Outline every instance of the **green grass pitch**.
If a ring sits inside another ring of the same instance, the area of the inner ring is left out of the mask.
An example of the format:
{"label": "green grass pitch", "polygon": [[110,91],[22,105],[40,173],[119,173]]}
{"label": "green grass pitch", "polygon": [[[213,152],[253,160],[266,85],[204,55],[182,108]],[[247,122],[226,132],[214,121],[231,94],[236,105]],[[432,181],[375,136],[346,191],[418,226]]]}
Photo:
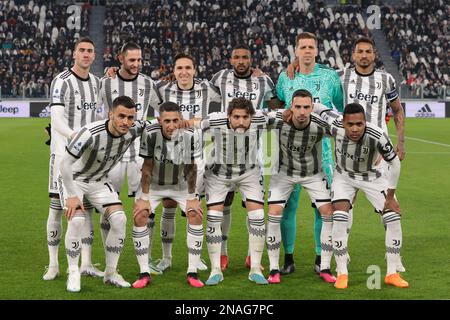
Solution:
{"label": "green grass pitch", "polygon": [[[410,282],[410,289],[400,289],[384,286],[383,280],[386,267],[384,257],[384,230],[380,220],[368,203],[360,194],[354,214],[354,223],[349,243],[351,258],[349,281],[349,289],[338,292],[333,286],[323,283],[313,272],[314,251],[313,232],[313,216],[306,193],[302,193],[297,220],[298,224],[295,257],[297,270],[294,274],[283,277],[281,285],[257,286],[247,280],[248,271],[243,264],[247,251],[247,235],[244,210],[240,206],[240,196],[236,197],[233,208],[232,225],[229,243],[230,267],[224,274],[225,281],[218,286],[198,289],[190,288],[185,281],[187,262],[185,218],[177,214],[176,221],[177,227],[174,249],[173,267],[162,276],[154,276],[152,285],[145,289],[121,289],[103,285],[100,279],[82,278],[82,291],[76,294],[65,292],[66,277],[64,273],[67,266],[64,253],[63,240],[60,249],[60,267],[63,274],[57,280],[48,282],[42,280],[44,267],[48,262],[46,239],[46,224],[49,200],[47,194],[48,161],[49,147],[43,143],[47,139],[44,129],[50,119],[31,119],[0,119],[0,148],[1,152],[0,197],[0,259],[2,267],[0,273],[0,299],[267,299],[450,299],[450,276],[448,278],[450,231],[448,215],[450,183],[450,119],[406,119],[406,158],[402,166],[402,173],[397,194],[403,211],[403,261],[407,271],[403,276]],[[135,280],[139,271],[131,240],[132,219],[130,213],[131,201],[123,197],[128,217],[126,246],[119,262],[120,273],[130,282]],[[98,223],[100,215],[96,214],[93,262],[99,262],[104,268],[104,257]],[[379,266],[381,271],[381,288],[370,290],[366,284],[369,277],[367,270],[371,265]],[[161,256],[159,229],[160,214],[157,213],[153,254],[154,259]],[[203,249],[202,258],[209,262],[205,243]],[[268,260],[266,252],[263,258],[263,264],[268,270]],[[201,279],[206,280],[210,272],[201,272]],[[390,133],[396,133],[391,122]]]}

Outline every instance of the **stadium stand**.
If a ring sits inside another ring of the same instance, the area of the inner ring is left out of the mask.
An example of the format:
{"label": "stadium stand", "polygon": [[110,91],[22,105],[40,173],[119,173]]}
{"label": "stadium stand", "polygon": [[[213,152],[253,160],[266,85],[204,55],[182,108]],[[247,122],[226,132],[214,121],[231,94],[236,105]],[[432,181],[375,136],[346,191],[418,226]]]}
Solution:
{"label": "stadium stand", "polygon": [[450,90],[444,87],[450,88],[450,73],[449,67],[450,61],[450,22],[448,18],[450,13],[450,2],[443,0],[416,0],[407,5],[403,5],[398,7],[386,6],[382,8],[382,26],[392,50],[391,55],[398,65],[405,83],[415,96],[420,95],[423,89],[423,98],[432,98],[441,97],[445,94],[450,98]]}
{"label": "stadium stand", "polygon": [[166,74],[171,71],[172,57],[180,51],[189,51],[196,59],[198,66],[198,77],[209,78],[220,69],[228,67],[228,59],[232,46],[242,42],[246,43],[252,48],[254,63],[276,80],[279,74],[294,57],[295,37],[299,32],[308,31],[318,34],[320,41],[320,62],[326,63],[339,70],[349,65],[353,39],[359,35],[368,35],[368,31],[356,6],[340,7],[333,10],[329,8],[320,0],[311,5],[306,1],[256,1],[238,0],[226,1],[208,0],[183,2],[177,1],[170,5],[165,1],[154,1],[149,5],[108,5],[104,24],[105,38],[104,67],[114,65],[114,55],[124,41],[133,40],[142,45],[144,62],[143,73],[148,74],[155,78]]}
{"label": "stadium stand", "polygon": [[[304,31],[312,32],[319,36],[319,51],[318,62],[327,64],[336,69],[343,69],[351,64],[352,42],[360,35],[371,36],[359,5],[327,6],[330,1],[282,0],[237,0],[223,1],[215,0],[197,1],[153,0],[130,3],[121,1],[99,1],[107,8],[103,24],[104,38],[103,67],[117,65],[116,54],[124,42],[132,40],[140,44],[143,49],[143,72],[155,79],[170,73],[174,55],[182,51],[191,53],[197,61],[198,77],[209,78],[219,70],[228,67],[228,59],[233,45],[246,42],[252,50],[254,63],[276,81],[278,75],[294,58],[295,38],[298,33]],[[0,0],[0,81],[1,97],[47,97],[52,77],[72,63],[72,47],[77,38],[88,34],[89,4],[82,5],[81,30],[68,30],[66,21],[70,15],[60,1],[24,1]],[[391,5],[382,7],[382,25],[386,38],[392,49],[391,56],[400,68],[405,83],[413,93],[417,91],[427,97],[435,97],[445,92],[445,86],[450,87],[449,64],[450,60],[448,15],[450,6],[443,0],[414,0],[411,4],[393,8],[392,1],[384,0]],[[382,61],[376,60],[377,67],[383,67]],[[447,95],[450,96],[450,89],[446,89]]]}
{"label": "stadium stand", "polygon": [[48,97],[49,86],[54,76],[72,64],[72,50],[73,44],[80,36],[88,34],[88,18],[89,14],[86,6],[82,7],[80,31],[68,29],[67,22],[72,13],[67,13],[67,5],[59,5],[57,0],[51,1],[0,1],[0,64],[1,94],[2,98],[24,97],[28,98],[39,97]]}

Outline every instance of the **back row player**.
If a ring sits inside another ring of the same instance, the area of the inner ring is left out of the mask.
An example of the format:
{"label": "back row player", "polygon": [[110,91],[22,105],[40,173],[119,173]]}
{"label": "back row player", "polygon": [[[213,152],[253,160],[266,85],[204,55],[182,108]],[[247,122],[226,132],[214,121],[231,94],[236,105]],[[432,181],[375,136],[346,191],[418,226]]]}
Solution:
{"label": "back row player", "polygon": [[[75,44],[73,55],[74,65],[69,69],[58,74],[52,82],[50,90],[51,124],[51,137],[49,175],[49,195],[51,199],[47,224],[47,238],[49,257],[49,266],[43,277],[44,280],[54,280],[59,274],[58,251],[62,233],[62,217],[63,209],[60,202],[59,193],[61,186],[57,178],[61,160],[67,143],[74,135],[77,129],[96,120],[98,108],[98,94],[100,86],[100,80],[94,75],[90,73],[90,68],[95,58],[94,43],[88,38],[80,38]],[[93,266],[91,260],[92,245],[93,239],[92,208],[90,204],[85,203],[88,217],[82,227],[81,243],[82,241],[81,255],[82,259],[81,274],[102,277],[104,273]]]}

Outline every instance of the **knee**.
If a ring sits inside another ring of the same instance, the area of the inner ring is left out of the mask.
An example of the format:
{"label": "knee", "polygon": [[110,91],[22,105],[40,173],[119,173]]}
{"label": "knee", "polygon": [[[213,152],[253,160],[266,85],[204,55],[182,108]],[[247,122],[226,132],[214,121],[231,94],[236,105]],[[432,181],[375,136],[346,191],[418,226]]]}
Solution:
{"label": "knee", "polygon": [[115,211],[108,216],[108,218],[111,228],[112,229],[119,232],[125,230],[127,219],[125,213],[122,211]]}
{"label": "knee", "polygon": [[188,220],[189,224],[194,225],[201,225],[202,223],[202,214],[200,213],[194,212],[196,213],[192,213],[192,210],[188,215]]}
{"label": "knee", "polygon": [[134,218],[134,225],[140,227],[145,226],[147,223],[149,216],[149,214],[147,210],[145,210],[138,213]]}
{"label": "knee", "polygon": [[72,228],[77,232],[81,232],[81,230],[83,226],[84,225],[86,220],[84,216],[75,216],[70,220],[68,224],[70,228]]}

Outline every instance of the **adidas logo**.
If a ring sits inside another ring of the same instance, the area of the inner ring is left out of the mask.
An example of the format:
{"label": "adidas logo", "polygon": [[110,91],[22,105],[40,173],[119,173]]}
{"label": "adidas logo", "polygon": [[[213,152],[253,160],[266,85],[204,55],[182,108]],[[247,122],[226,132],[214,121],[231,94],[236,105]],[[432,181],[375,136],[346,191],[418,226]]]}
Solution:
{"label": "adidas logo", "polygon": [[118,94],[118,92],[119,91],[115,90],[111,93],[114,94]]}
{"label": "adidas logo", "polygon": [[50,106],[46,106],[39,114],[40,119],[41,118],[50,117],[51,115],[51,111]]}
{"label": "adidas logo", "polygon": [[435,116],[435,114],[431,109],[428,104],[426,104],[420,109],[419,109],[415,115],[415,117],[420,118],[434,118]]}
{"label": "adidas logo", "polygon": [[79,95],[79,91],[77,89],[74,94],[77,95]]}

